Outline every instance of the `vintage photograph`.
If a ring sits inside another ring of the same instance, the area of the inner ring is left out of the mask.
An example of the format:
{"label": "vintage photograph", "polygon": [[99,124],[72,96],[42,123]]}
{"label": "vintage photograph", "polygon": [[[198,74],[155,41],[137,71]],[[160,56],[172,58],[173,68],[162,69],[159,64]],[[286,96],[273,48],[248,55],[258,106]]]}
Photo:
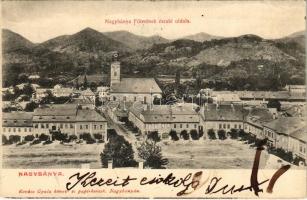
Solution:
{"label": "vintage photograph", "polygon": [[276,169],[288,164],[293,169],[306,169],[307,161],[306,87],[305,52],[305,1],[255,1],[147,2],[146,7],[142,2],[76,1],[2,1],[2,116],[2,167],[6,169],[49,169],[69,168],[86,169],[113,168],[166,169],[252,169],[257,145],[264,143],[259,168],[264,169]]}

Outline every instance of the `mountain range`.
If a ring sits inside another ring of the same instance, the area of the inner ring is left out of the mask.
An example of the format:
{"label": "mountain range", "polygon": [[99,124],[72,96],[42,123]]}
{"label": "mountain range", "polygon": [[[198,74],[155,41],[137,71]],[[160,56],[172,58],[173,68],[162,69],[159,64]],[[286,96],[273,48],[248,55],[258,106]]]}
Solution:
{"label": "mountain range", "polygon": [[214,76],[203,72],[214,66],[218,69],[222,68],[221,74],[238,63],[246,62],[250,65],[257,65],[265,63],[270,63],[266,65],[280,65],[289,70],[289,76],[302,78],[304,74],[302,70],[305,65],[305,36],[303,31],[292,34],[286,37],[273,40],[264,39],[258,36],[249,34],[236,37],[223,37],[210,35],[206,33],[200,33],[188,36],[175,40],[170,40],[157,35],[149,36],[140,36],[126,31],[100,32],[90,28],[86,28],[72,35],[63,35],[41,43],[33,43],[19,34],[6,29],[2,30],[3,64],[3,79],[6,86],[13,84],[17,81],[20,74],[28,74],[37,73],[47,77],[57,77],[66,73],[67,80],[85,71],[90,74],[101,73],[108,73],[110,62],[115,51],[119,52],[119,58],[122,62],[122,72],[133,77],[137,73],[143,76],[154,76],[164,74],[173,74],[177,70],[181,70],[184,75],[189,76],[195,76],[195,73],[202,74],[205,76]]}

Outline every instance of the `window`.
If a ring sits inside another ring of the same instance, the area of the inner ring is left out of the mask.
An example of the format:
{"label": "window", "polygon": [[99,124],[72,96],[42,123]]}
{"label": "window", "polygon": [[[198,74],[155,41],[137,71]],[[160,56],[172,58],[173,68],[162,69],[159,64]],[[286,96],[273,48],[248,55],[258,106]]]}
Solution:
{"label": "window", "polygon": [[144,98],[144,103],[147,103],[147,99],[145,95]]}
{"label": "window", "polygon": [[6,128],[3,128],[3,132],[6,132]]}
{"label": "window", "polygon": [[126,97],[125,95],[123,98],[123,99],[125,102],[127,98]]}
{"label": "window", "polygon": [[239,125],[239,129],[241,129],[241,125]]}
{"label": "window", "polygon": [[180,128],[182,128],[182,124],[180,124]]}
{"label": "window", "polygon": [[134,101],[137,101],[137,97],[135,95],[134,97]]}
{"label": "window", "polygon": [[63,124],[61,122],[60,126],[61,130],[63,128]]}
{"label": "window", "polygon": [[100,129],[102,130],[103,129],[103,125],[100,125]]}
{"label": "window", "polygon": [[49,128],[49,124],[46,124],[46,128]]}
{"label": "window", "polygon": [[82,129],[82,125],[80,125],[80,129]]}
{"label": "window", "polygon": [[236,125],[235,123],[234,128],[237,129],[237,124]]}
{"label": "window", "polygon": [[16,128],[13,128],[13,132],[16,132]]}
{"label": "window", "polygon": [[41,128],[45,128],[44,124],[41,124]]}
{"label": "window", "polygon": [[24,132],[27,132],[27,128],[24,128]]}
{"label": "window", "polygon": [[88,125],[85,125],[85,129],[88,129]]}
{"label": "window", "polygon": [[18,128],[18,132],[21,132],[21,128]]}
{"label": "window", "polygon": [[70,124],[70,128],[72,129],[73,128],[73,124]]}
{"label": "window", "polygon": [[226,129],[226,124],[223,124],[223,128]]}
{"label": "window", "polygon": [[67,129],[68,128],[68,124],[65,124],[65,129]]}
{"label": "window", "polygon": [[189,128],[189,124],[186,124],[186,128]]}
{"label": "window", "polygon": [[8,132],[11,132],[11,128],[8,128]]}
{"label": "window", "polygon": [[227,124],[227,129],[230,129],[230,124]]}
{"label": "window", "polygon": [[174,124],[174,128],[176,128],[176,124]]}
{"label": "window", "polygon": [[29,132],[31,132],[31,128],[29,128]]}
{"label": "window", "polygon": [[194,124],[194,128],[196,129],[197,128],[197,124]]}
{"label": "window", "polygon": [[97,126],[98,125],[94,125],[94,130],[96,130]]}
{"label": "window", "polygon": [[219,129],[222,129],[222,124],[219,124]]}

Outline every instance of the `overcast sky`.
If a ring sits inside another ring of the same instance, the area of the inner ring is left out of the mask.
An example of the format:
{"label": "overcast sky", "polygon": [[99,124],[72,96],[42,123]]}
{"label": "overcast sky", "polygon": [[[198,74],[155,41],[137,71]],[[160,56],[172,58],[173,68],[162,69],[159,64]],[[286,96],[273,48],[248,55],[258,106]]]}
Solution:
{"label": "overcast sky", "polygon": [[[33,42],[41,42],[60,35],[76,33],[87,26],[102,32],[108,31],[127,30],[136,34],[148,36],[157,34],[169,39],[175,39],[183,36],[200,32],[205,32],[213,35],[226,36],[236,36],[244,34],[255,34],[265,38],[279,38],[305,29],[305,1],[240,1],[236,2],[220,1],[205,1],[201,2],[197,1],[173,2],[145,2],[141,1],[127,2],[115,2],[105,1],[101,2],[93,1],[59,1],[55,2],[45,1],[21,1],[9,2],[2,2],[2,24],[4,28],[7,28],[22,35]],[[170,19],[176,19],[180,18],[191,20],[190,24],[156,24],[134,25],[133,23],[128,25],[113,25],[104,23],[106,19],[114,20],[119,19]]]}

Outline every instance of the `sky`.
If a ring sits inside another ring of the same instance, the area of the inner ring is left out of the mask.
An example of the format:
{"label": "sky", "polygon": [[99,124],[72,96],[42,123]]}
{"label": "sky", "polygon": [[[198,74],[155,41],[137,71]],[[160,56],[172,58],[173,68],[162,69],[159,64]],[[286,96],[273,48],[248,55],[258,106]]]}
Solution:
{"label": "sky", "polygon": [[[140,35],[148,36],[153,35],[160,35],[169,39],[175,39],[188,35],[203,32],[213,35],[229,37],[247,34],[253,34],[258,35],[264,38],[271,39],[283,37],[298,31],[305,30],[305,1],[182,1],[178,2],[170,1],[153,2],[135,1],[57,1],[2,1],[2,28],[6,28],[18,33],[33,42],[42,42],[60,35],[73,34],[87,27],[90,27],[101,32],[124,30]],[[191,23],[179,23],[163,24],[159,23],[151,24],[133,24],[134,19],[147,19],[151,20],[168,19],[173,19],[173,23],[177,19],[187,19]],[[130,20],[132,24],[118,24],[116,25],[104,23],[106,19],[113,20]]]}

